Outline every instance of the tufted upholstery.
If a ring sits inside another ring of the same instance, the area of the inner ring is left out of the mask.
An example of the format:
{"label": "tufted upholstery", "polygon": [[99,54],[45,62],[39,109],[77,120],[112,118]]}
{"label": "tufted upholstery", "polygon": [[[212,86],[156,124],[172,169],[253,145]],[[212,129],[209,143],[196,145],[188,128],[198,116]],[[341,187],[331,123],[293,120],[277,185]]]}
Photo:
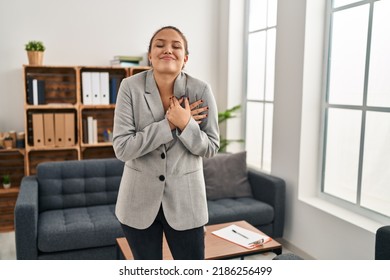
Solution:
{"label": "tufted upholstery", "polygon": [[123,169],[123,162],[112,159],[113,160],[95,161],[97,160],[70,161],[66,164],[47,162],[38,165],[37,170],[37,175],[39,186],[39,198],[40,212],[58,209],[89,206],[105,204],[115,204],[119,185]]}
{"label": "tufted upholstery", "polygon": [[272,206],[263,202],[262,202],[250,197],[244,197],[242,198],[237,198],[233,199],[229,198],[210,201],[208,201],[209,221],[210,224],[213,224],[229,222],[233,220],[244,220],[248,222],[253,225],[262,225],[271,224],[273,220],[274,216],[274,210]]}
{"label": "tufted upholstery", "polygon": [[72,208],[48,211],[43,212],[40,216],[40,220],[38,230],[39,234],[38,239],[38,248],[43,252],[56,252],[70,250],[109,246],[113,245],[112,236],[122,236],[123,234],[114,214],[115,204],[103,205],[78,208]]}

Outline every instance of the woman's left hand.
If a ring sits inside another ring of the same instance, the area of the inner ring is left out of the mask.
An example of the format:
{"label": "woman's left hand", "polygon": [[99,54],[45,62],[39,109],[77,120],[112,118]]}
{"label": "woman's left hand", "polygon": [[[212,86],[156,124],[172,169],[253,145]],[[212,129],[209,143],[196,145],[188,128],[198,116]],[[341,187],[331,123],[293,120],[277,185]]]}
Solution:
{"label": "woman's left hand", "polygon": [[[201,98],[201,100],[196,101],[191,104],[190,103],[191,114],[194,120],[199,124],[200,124],[207,118],[208,114],[207,115],[208,107],[209,106],[200,107],[200,105],[204,102]],[[180,100],[179,101],[181,104]]]}

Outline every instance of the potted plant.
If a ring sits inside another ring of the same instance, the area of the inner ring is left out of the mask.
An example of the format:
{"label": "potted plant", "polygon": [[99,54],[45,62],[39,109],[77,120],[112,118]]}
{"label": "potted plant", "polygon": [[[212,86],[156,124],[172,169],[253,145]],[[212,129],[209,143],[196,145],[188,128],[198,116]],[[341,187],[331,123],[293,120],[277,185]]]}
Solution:
{"label": "potted plant", "polygon": [[11,184],[10,180],[10,176],[8,175],[4,175],[3,178],[3,187],[7,189],[10,188]]}
{"label": "potted plant", "polygon": [[7,149],[12,149],[13,147],[13,138],[9,136],[6,136],[3,141],[4,148]]}
{"label": "potted plant", "polygon": [[31,65],[42,65],[43,59],[43,54],[45,50],[45,47],[41,41],[30,41],[25,45],[25,49],[27,52],[29,63]]}
{"label": "potted plant", "polygon": [[[229,119],[237,117],[236,112],[237,111],[241,108],[241,105],[236,105],[235,107],[229,108],[222,112],[219,112],[218,115],[218,123],[220,124],[224,122]],[[241,139],[236,139],[232,140],[228,139],[225,138],[220,135],[220,147],[219,152],[226,152],[226,149],[229,144],[233,142],[237,142],[241,143],[245,141]]]}

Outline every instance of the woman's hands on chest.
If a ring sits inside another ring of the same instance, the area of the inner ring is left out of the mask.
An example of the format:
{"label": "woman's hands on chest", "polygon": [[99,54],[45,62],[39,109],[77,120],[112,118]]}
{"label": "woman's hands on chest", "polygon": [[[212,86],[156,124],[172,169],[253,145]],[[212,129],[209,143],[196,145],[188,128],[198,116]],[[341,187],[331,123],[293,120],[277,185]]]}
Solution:
{"label": "woman's hands on chest", "polygon": [[[166,116],[169,122],[171,123],[182,131],[184,130],[188,123],[190,119],[191,115],[191,111],[188,100],[187,98],[180,98],[180,100],[177,100],[176,97],[172,96],[171,98],[170,96],[170,102],[168,110],[166,112]],[[184,108],[180,105],[184,102]]]}
{"label": "woman's hands on chest", "polygon": [[171,125],[171,129],[175,129],[176,127],[183,131],[187,125],[191,117],[193,117],[195,121],[199,124],[207,117],[206,111],[208,110],[208,106],[202,107],[199,106],[203,103],[203,100],[199,100],[189,104],[188,98],[183,97],[178,100],[173,96],[169,98],[169,106],[166,112],[166,116]]}

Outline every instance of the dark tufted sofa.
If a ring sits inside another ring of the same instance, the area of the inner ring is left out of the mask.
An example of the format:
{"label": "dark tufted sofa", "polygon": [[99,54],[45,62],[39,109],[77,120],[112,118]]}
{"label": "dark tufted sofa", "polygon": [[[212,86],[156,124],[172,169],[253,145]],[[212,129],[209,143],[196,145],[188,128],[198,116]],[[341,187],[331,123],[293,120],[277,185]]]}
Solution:
{"label": "dark tufted sofa", "polygon": [[[116,159],[100,159],[98,160],[88,160],[57,162],[47,162],[39,164],[37,168],[37,175],[24,177],[21,184],[20,191],[15,208],[15,235],[17,259],[117,259],[116,238],[124,236],[122,230],[114,212],[118,189],[123,169],[124,163]],[[210,219],[209,224],[239,220],[246,220],[273,237],[282,237],[284,221],[285,186],[284,180],[249,169],[248,178],[253,190],[253,197],[208,201]]]}

